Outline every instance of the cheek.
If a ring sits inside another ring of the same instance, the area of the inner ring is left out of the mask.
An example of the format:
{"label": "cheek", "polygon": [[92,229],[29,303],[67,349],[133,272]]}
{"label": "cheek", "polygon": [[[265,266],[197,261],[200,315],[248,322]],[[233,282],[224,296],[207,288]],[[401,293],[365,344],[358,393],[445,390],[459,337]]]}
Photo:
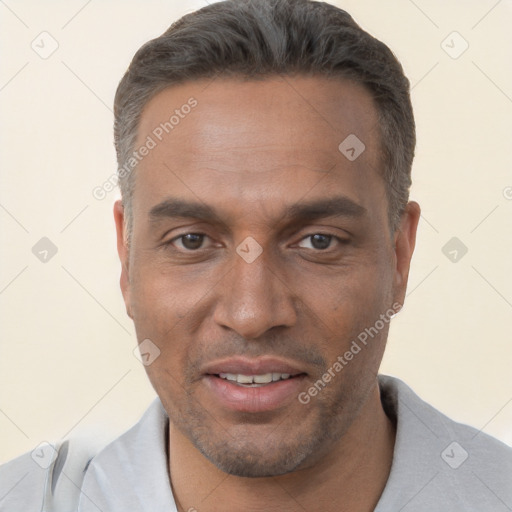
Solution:
{"label": "cheek", "polygon": [[144,325],[150,323],[153,329],[159,331],[170,328],[179,323],[197,309],[205,298],[208,288],[207,284],[201,276],[191,275],[190,270],[163,264],[156,259],[145,261],[141,259],[134,266],[135,271],[132,275],[131,286],[131,291],[134,320],[137,324]]}
{"label": "cheek", "polygon": [[[324,348],[328,354],[327,359],[332,361],[349,350],[353,341],[359,339],[368,342],[368,345],[360,344],[365,350],[358,351],[357,360],[363,364],[374,358],[379,359],[384,347],[383,341],[386,337],[388,322],[382,325],[380,321],[381,315],[386,313],[392,305],[392,279],[388,268],[375,264],[355,267],[343,275],[333,275],[331,279],[325,281],[323,287],[316,288],[314,293],[310,290],[308,302],[315,314],[322,321],[317,324],[322,333],[321,339],[325,339]],[[379,320],[377,334],[373,328]],[[369,329],[374,336],[367,335]],[[352,350],[357,352],[357,347]]]}
{"label": "cheek", "polygon": [[197,334],[206,311],[209,296],[204,280],[187,277],[181,269],[165,267],[155,261],[147,262],[138,261],[133,267],[136,271],[132,276],[131,286],[132,292],[132,309],[138,342],[149,338],[158,348],[160,352],[157,358],[149,365],[145,369],[152,384],[157,390],[173,390],[173,396],[184,386],[184,370],[187,366],[195,346],[193,340],[197,338]]}
{"label": "cheek", "polygon": [[342,323],[350,319],[371,319],[374,314],[378,315],[388,309],[389,303],[392,298],[392,276],[388,266],[373,264],[361,264],[352,266],[348,271],[335,274],[324,281],[324,286],[315,289],[315,297],[310,302],[320,304],[319,312],[323,317],[329,316],[334,320],[339,319]]}
{"label": "cheek", "polygon": [[175,362],[173,361],[168,361],[164,353],[150,365],[145,367],[147,375],[153,387],[159,396],[172,397],[176,397],[180,396],[183,385],[179,376],[178,368],[174,366]]}

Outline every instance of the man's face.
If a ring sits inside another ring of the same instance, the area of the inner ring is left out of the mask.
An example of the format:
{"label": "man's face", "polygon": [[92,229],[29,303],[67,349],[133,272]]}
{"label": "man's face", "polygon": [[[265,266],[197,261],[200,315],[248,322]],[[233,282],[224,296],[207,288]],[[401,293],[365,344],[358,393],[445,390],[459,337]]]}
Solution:
{"label": "man's face", "polygon": [[[348,81],[291,77],[248,82],[224,79],[188,83],[166,89],[147,103],[141,118],[136,149],[151,138],[157,143],[137,166],[133,202],[133,237],[129,252],[123,244],[121,205],[115,205],[119,250],[123,266],[121,283],[128,312],[133,319],[139,343],[148,338],[162,352],[145,370],[176,429],[221,470],[243,476],[271,476],[310,466],[347,432],[373,390],[387,335],[388,322],[374,334],[376,322],[397,302],[403,301],[418,212],[404,216],[403,234],[390,233],[385,185],[378,172],[380,165],[377,113],[369,93]],[[362,332],[373,326],[372,336],[349,361],[344,355]],[[181,114],[168,134],[156,129],[178,109]],[[353,133],[365,146],[364,152],[356,138],[342,153],[338,145]],[[182,109],[192,96],[198,105]],[[342,356],[342,369],[334,364]],[[307,391],[316,383],[317,393]]]}

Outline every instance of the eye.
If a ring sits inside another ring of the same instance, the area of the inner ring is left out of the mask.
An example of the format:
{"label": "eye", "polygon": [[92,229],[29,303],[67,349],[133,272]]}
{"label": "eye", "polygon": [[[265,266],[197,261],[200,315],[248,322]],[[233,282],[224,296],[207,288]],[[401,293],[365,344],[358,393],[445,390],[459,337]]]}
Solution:
{"label": "eye", "polygon": [[[331,245],[333,238],[340,242],[342,242],[337,237],[328,234],[316,233],[305,237],[298,243],[299,247],[311,249],[316,250],[324,250],[328,249]],[[307,243],[309,240],[309,244]]]}
{"label": "eye", "polygon": [[207,235],[199,233],[186,233],[175,238],[169,241],[168,244],[177,245],[178,248],[190,251],[201,249],[205,238]]}

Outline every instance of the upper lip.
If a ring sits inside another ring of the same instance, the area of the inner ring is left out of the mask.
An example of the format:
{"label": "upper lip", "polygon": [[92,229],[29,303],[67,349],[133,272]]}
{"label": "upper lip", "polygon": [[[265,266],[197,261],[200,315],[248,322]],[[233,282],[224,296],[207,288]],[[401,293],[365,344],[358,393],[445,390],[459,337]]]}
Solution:
{"label": "upper lip", "polygon": [[221,373],[239,374],[246,375],[258,375],[270,373],[280,373],[289,374],[292,376],[306,373],[298,368],[298,366],[285,360],[268,356],[266,357],[253,358],[239,357],[233,357],[215,361],[206,365],[203,369],[202,374],[217,375]]}

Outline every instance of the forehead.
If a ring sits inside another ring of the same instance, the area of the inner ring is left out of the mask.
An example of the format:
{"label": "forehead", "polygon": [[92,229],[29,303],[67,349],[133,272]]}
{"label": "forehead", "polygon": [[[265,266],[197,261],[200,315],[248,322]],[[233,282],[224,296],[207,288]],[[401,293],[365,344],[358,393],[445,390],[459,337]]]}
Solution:
{"label": "forehead", "polygon": [[[178,147],[183,143],[194,142],[209,152],[222,151],[228,146],[240,152],[247,148],[253,153],[271,148],[279,142],[281,153],[297,147],[298,143],[306,143],[304,150],[311,151],[314,159],[320,149],[332,154],[343,139],[350,134],[356,134],[370,146],[377,127],[377,113],[370,93],[362,86],[347,80],[312,77],[275,77],[256,81],[242,81],[238,79],[223,79],[203,80],[170,87],[157,94],[144,107],[138,129],[138,143],[143,142],[145,135],[156,131],[155,137],[163,136],[165,145]],[[193,131],[194,141],[189,139]]]}
{"label": "forehead", "polygon": [[178,194],[207,202],[218,200],[270,202],[287,198],[295,200],[306,194],[327,192],[344,183],[345,192],[355,201],[364,203],[371,182],[382,189],[382,181],[379,175],[379,153],[378,116],[372,97],[363,87],[346,80],[311,77],[276,77],[257,81],[243,81],[239,79],[219,79],[197,81],[169,87],[152,98],[144,108],[138,130],[137,148],[147,145],[152,147],[137,165],[135,177],[134,214],[138,203],[145,211],[169,194]]}

